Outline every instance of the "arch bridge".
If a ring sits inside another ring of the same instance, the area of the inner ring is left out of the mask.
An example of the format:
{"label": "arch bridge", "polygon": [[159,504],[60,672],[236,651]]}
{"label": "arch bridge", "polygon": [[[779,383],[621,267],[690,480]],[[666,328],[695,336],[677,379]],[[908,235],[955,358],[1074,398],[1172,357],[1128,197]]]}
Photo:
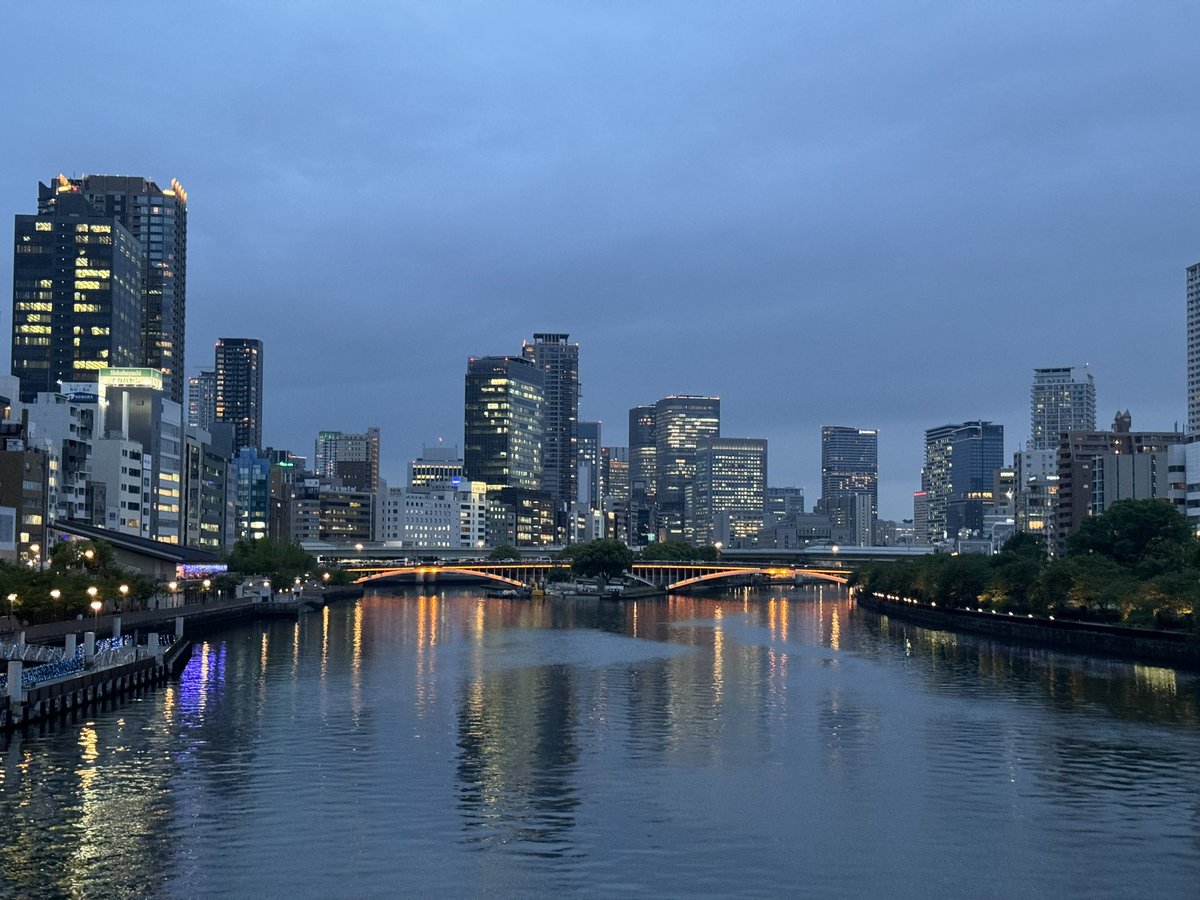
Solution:
{"label": "arch bridge", "polygon": [[[777,582],[795,583],[808,578],[845,584],[848,576],[847,569],[803,567],[788,565],[725,564],[717,562],[636,562],[627,574],[640,583],[670,592],[676,592],[698,587],[713,586],[722,581],[756,578]],[[449,578],[468,578],[496,584],[508,588],[525,588],[543,582],[550,568],[566,568],[562,564],[546,561],[512,561],[476,563],[428,563],[416,565],[374,565],[366,564],[348,567],[350,571],[359,575],[354,583],[363,584],[385,581],[399,581],[423,585]]]}

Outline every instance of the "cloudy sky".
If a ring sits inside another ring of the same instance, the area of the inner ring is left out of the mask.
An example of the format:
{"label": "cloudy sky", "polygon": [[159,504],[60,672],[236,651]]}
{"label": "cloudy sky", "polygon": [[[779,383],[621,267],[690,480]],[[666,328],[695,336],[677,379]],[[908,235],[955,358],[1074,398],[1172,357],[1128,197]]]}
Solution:
{"label": "cloudy sky", "polygon": [[[830,423],[880,428],[881,515],[910,518],[926,427],[980,417],[1003,423],[1011,451],[1025,443],[1032,367],[1090,363],[1097,382],[1102,427],[1119,407],[1132,409],[1135,428],[1170,428],[1185,418],[1184,267],[1200,260],[1200,7],[1182,3],[715,3],[691,2],[5,3],[0,11],[0,214],[35,213],[37,183],[61,172],[131,174],[182,182],[189,193],[188,373],[212,366],[212,345],[221,336],[260,336],[266,344],[266,441],[310,455],[316,430],[383,428],[385,475],[396,484],[423,442],[460,443],[466,357],[513,352],[535,331],[566,331],[581,344],[582,418],[603,420],[605,444],[625,444],[628,407],[672,393],[714,393],[723,399],[723,434],[769,438],[771,483],[819,489],[819,426]],[[11,254],[0,254],[0,283],[11,284]]]}

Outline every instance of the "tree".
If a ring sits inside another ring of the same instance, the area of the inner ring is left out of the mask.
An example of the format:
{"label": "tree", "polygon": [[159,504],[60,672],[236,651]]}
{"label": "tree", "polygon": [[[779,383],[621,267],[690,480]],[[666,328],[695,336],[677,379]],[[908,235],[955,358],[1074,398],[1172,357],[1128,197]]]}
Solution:
{"label": "tree", "polygon": [[506,560],[517,560],[521,559],[520,551],[514,546],[507,544],[503,544],[492,550],[488,557],[489,560],[501,561]]}
{"label": "tree", "polygon": [[296,542],[288,542],[267,538],[257,539],[238,539],[229,555],[229,570],[248,575],[266,575],[276,587],[291,583],[297,577],[311,575],[318,567],[316,558],[309,554]]}
{"label": "tree", "polygon": [[606,582],[621,575],[633,564],[634,554],[624,543],[611,539],[598,539],[578,545],[571,562],[571,568],[577,574],[586,577],[597,577]]}
{"label": "tree", "polygon": [[1115,503],[1101,515],[1085,519],[1068,540],[1069,555],[1094,554],[1106,557],[1119,565],[1135,569],[1142,577],[1152,577],[1170,571],[1176,571],[1196,563],[1200,545],[1186,517],[1166,500],[1123,500]]}
{"label": "tree", "polygon": [[697,549],[684,542],[676,541],[668,541],[666,542],[653,542],[644,547],[641,553],[641,559],[648,561],[691,561],[697,559]]}

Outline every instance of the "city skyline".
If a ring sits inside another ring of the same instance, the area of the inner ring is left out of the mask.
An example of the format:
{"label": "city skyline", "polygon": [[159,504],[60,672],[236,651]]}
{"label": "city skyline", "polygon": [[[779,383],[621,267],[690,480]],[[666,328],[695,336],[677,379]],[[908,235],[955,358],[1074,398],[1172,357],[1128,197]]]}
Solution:
{"label": "city skyline", "polygon": [[[343,26],[340,9],[312,7],[304,19],[239,8],[214,27],[199,12],[180,10],[173,46],[150,52],[159,79],[152,102],[125,89],[118,75],[68,58],[33,80],[11,77],[2,88],[14,132],[40,136],[2,149],[0,210],[31,214],[34,186],[53,172],[178,178],[189,190],[187,376],[209,367],[210,346],[228,333],[261,337],[271,361],[264,374],[264,442],[304,453],[318,429],[383,429],[382,476],[395,484],[422,443],[461,440],[461,362],[467,354],[509,353],[536,329],[569,332],[580,344],[581,419],[604,422],[605,444],[622,446],[629,407],[673,392],[721,396],[724,433],[769,439],[772,484],[819,489],[820,425],[848,420],[879,431],[880,517],[909,518],[927,427],[978,418],[1006,425],[1006,454],[1024,446],[1030,370],[1088,364],[1097,381],[1097,418],[1130,408],[1137,429],[1166,430],[1185,424],[1184,271],[1200,259],[1193,213],[1200,163],[1188,151],[1196,76],[1188,36],[1200,13],[1190,9],[958,9],[918,22],[906,6],[732,10],[664,4],[648,9],[527,7],[508,16],[481,6],[474,14],[366,8],[376,27],[367,38]],[[37,68],[31,41],[48,9],[8,9],[0,47],[12,74]],[[58,119],[43,114],[84,76],[114,101]],[[120,44],[126,8],[93,25],[95,40]],[[220,59],[197,49],[214,39],[228,43]],[[284,60],[312,58],[300,75]]]}

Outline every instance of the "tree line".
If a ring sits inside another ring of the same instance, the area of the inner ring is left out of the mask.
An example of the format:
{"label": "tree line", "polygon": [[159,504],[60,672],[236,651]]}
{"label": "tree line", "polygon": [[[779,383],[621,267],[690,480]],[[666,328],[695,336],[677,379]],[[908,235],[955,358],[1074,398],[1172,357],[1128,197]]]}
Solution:
{"label": "tree line", "polygon": [[1115,503],[1101,515],[1086,519],[1068,539],[1066,555],[1050,560],[1041,539],[1027,532],[1014,535],[995,556],[935,554],[912,560],[863,564],[856,569],[850,583],[866,591],[907,597],[953,607],[983,608],[1072,619],[1172,629],[1200,628],[1200,618],[1193,613],[1200,601],[1200,540],[1185,516],[1166,500],[1126,500]]}

